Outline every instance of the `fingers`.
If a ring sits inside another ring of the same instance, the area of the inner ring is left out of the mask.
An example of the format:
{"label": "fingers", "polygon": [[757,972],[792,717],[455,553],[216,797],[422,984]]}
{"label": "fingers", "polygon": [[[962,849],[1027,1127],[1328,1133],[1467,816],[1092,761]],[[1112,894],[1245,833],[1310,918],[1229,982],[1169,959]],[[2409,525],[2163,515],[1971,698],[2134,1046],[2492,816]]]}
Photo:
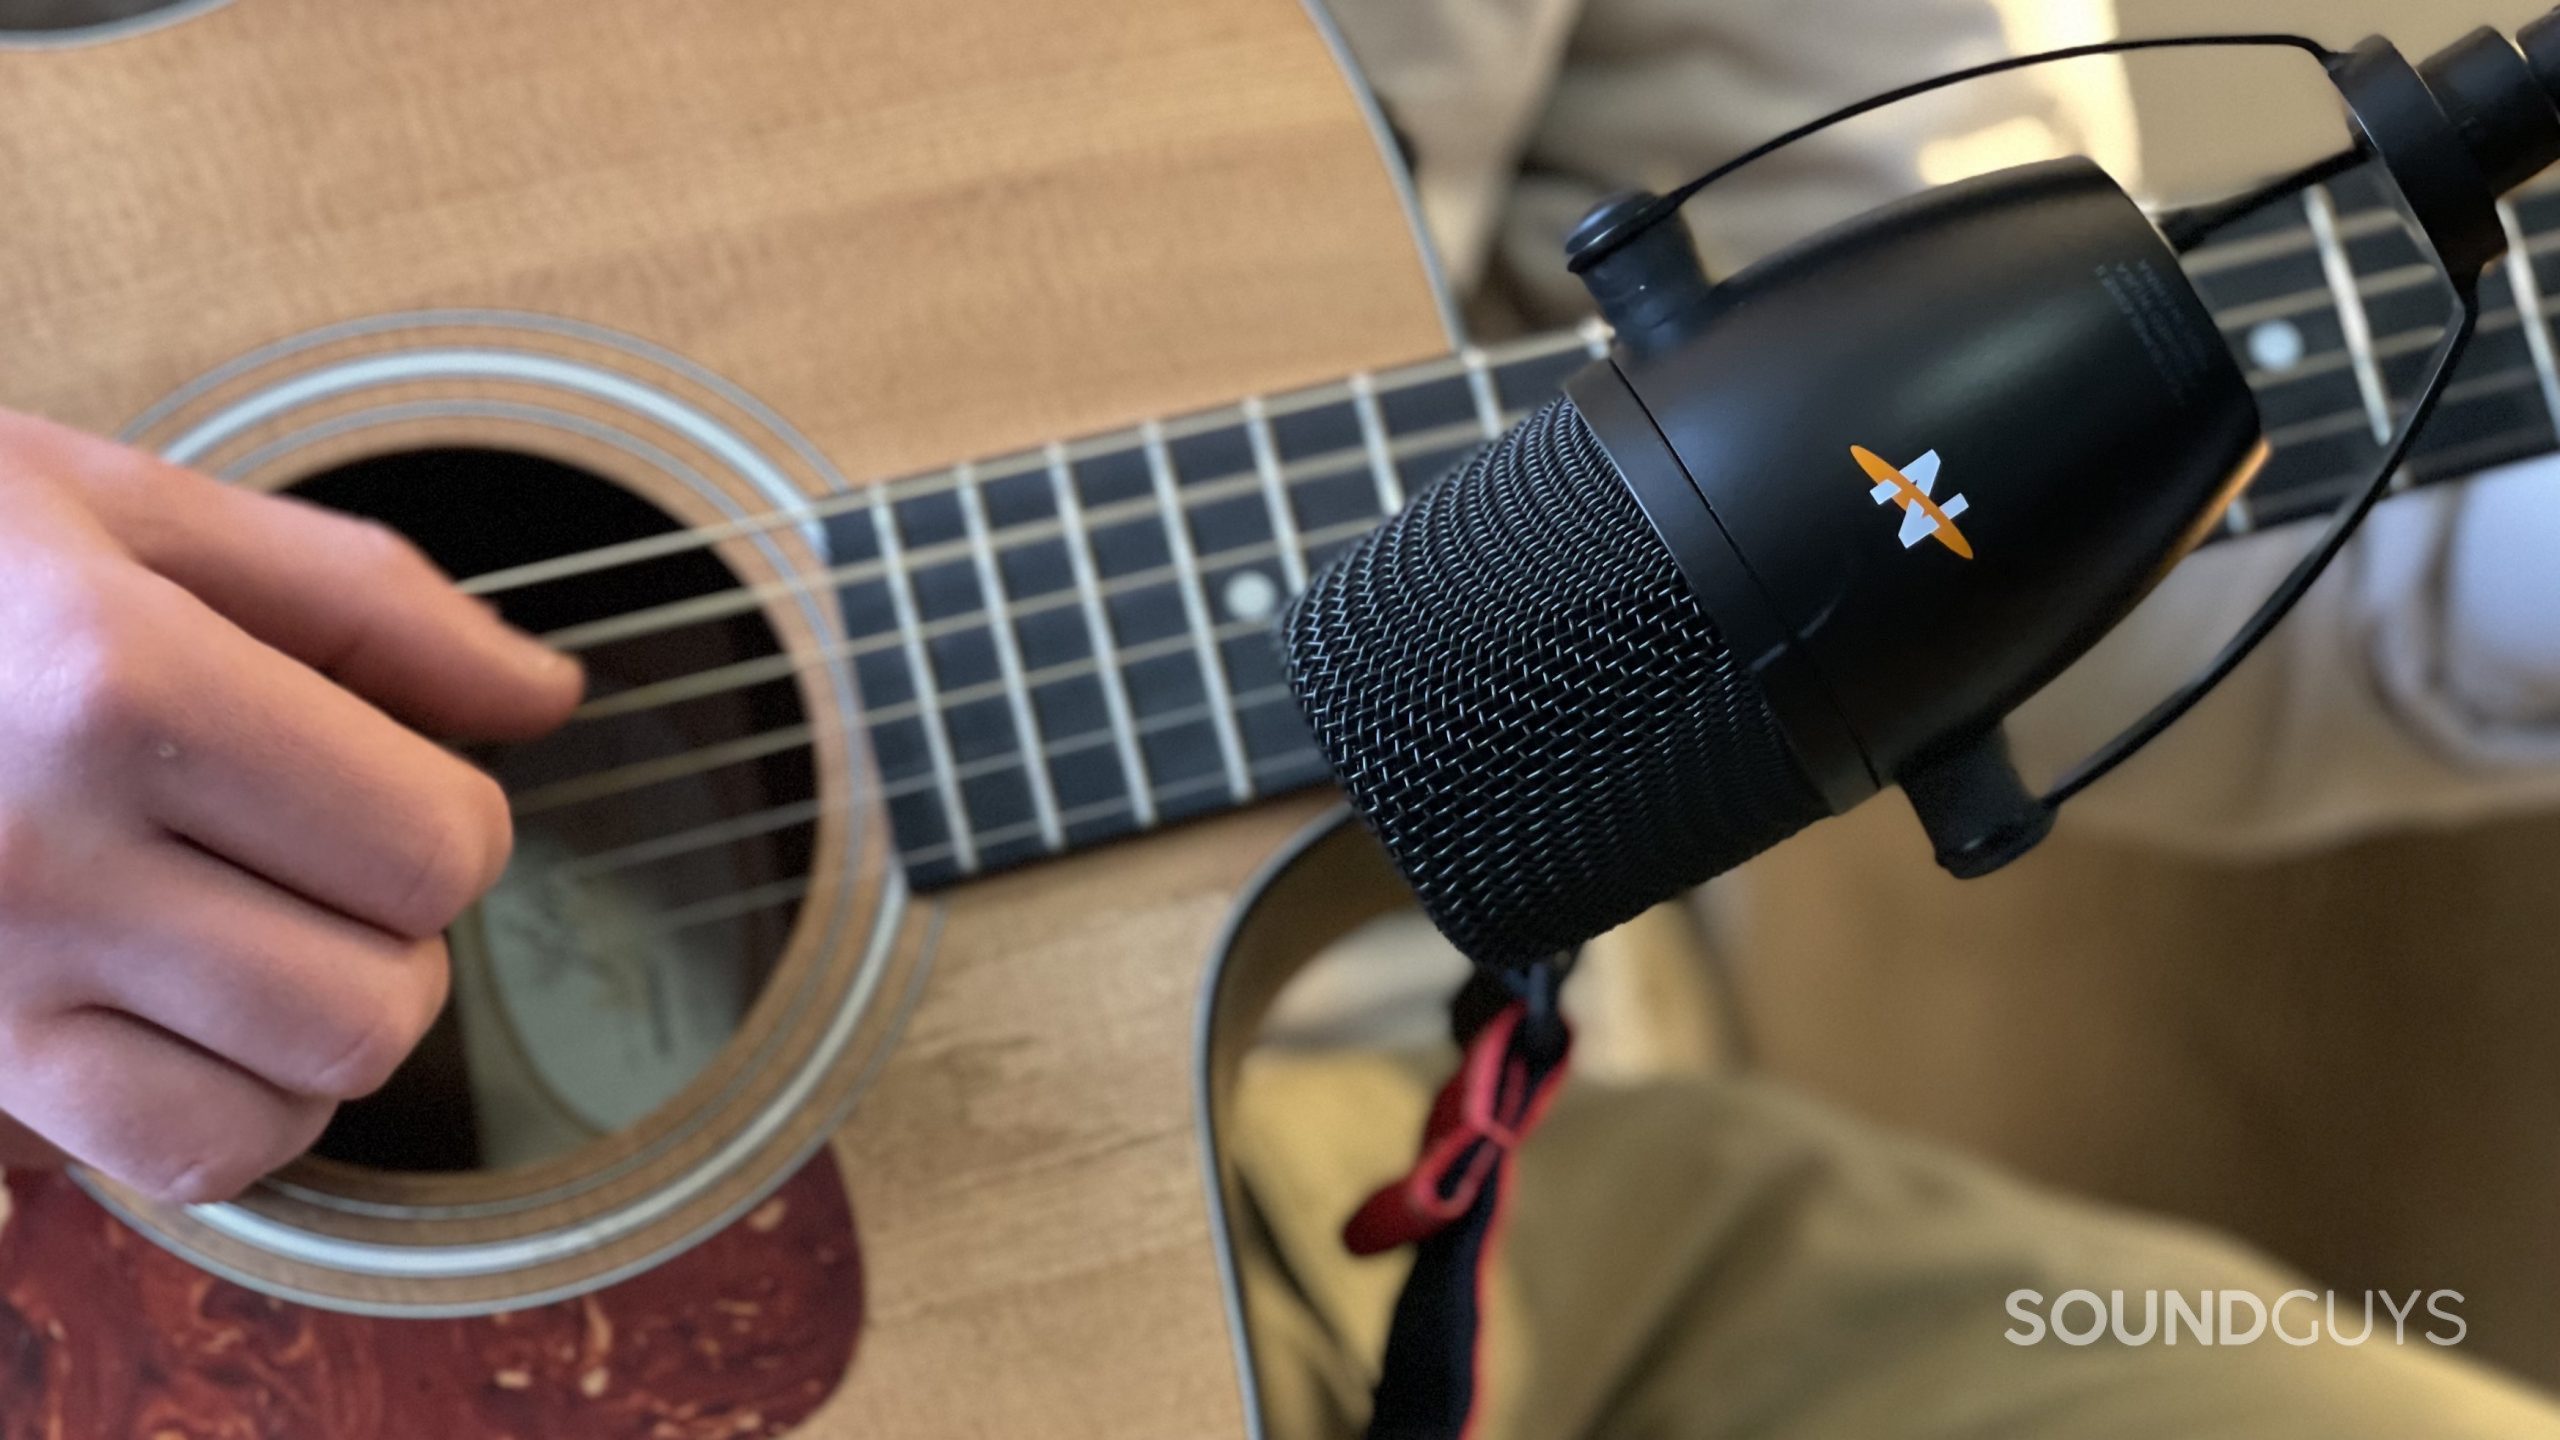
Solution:
{"label": "fingers", "polygon": [[139,718],[100,722],[133,730],[134,770],[143,817],[278,885],[398,937],[421,938],[437,934],[497,879],[507,861],[513,836],[504,796],[490,778],[298,664],[264,648],[172,587],[154,601],[167,627],[190,638],[182,650],[158,657],[168,673],[107,688],[137,690]]}
{"label": "fingers", "polygon": [[402,719],[438,734],[472,738],[522,738],[556,727],[576,704],[584,684],[576,662],[513,629],[450,583],[410,544],[385,528],[291,500],[231,487],[117,445],[24,416],[0,415],[0,446],[78,481],[104,525],[140,562],[190,591],[252,635],[339,681]]}
{"label": "fingers", "polygon": [[292,1096],[134,1017],[91,1008],[52,1016],[40,1024],[18,1025],[0,1043],[0,1105],[73,1158],[165,1201],[198,1204],[228,1198],[309,1148],[335,1108],[325,1099]]}
{"label": "fingers", "polygon": [[292,1094],[352,1100],[379,1089],[434,1021],[446,999],[449,973],[441,940],[403,940],[333,915],[210,856],[165,839],[136,852],[116,881],[132,899],[128,936],[108,965],[93,971],[85,1001],[133,1015]]}
{"label": "fingers", "polygon": [[311,1144],[337,1101],[377,1088],[436,1017],[449,983],[439,932],[498,877],[510,850],[509,815],[494,783],[392,717],[463,734],[519,735],[557,722],[577,699],[578,671],[457,592],[408,546],[373,527],[242,491],[34,419],[0,412],[0,820],[0,1163],[42,1163],[63,1154],[159,1197],[189,1202],[227,1197]]}

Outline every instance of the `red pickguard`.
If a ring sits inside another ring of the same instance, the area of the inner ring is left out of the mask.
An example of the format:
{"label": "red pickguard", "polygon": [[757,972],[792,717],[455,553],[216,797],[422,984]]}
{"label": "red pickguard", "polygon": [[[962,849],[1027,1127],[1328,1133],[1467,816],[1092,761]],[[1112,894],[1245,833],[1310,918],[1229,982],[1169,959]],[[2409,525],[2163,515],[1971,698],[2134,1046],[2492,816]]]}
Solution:
{"label": "red pickguard", "polygon": [[141,1238],[58,1174],[7,1175],[8,1217],[0,1233],[0,1440],[537,1440],[703,1440],[782,1435],[811,1415],[848,1373],[863,1315],[862,1269],[849,1202],[832,1157],[824,1151],[764,1204],[729,1229],[655,1270],[585,1297],[489,1318],[396,1321],[352,1316],[281,1302],[203,1273]]}

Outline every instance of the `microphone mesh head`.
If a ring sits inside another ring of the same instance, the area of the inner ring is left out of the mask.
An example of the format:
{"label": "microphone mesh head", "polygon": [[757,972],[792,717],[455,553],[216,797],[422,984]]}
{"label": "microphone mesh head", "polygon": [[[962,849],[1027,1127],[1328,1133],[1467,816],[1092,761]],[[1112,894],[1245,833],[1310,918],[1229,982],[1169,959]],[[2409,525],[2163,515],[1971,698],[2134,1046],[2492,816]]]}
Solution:
{"label": "microphone mesh head", "polygon": [[1756,682],[1741,669],[1574,405],[1559,398],[1473,458],[1319,575],[1283,619],[1291,683],[1320,748],[1440,929],[1477,964],[1519,965],[1567,950],[1775,844],[1826,812],[1785,743]]}

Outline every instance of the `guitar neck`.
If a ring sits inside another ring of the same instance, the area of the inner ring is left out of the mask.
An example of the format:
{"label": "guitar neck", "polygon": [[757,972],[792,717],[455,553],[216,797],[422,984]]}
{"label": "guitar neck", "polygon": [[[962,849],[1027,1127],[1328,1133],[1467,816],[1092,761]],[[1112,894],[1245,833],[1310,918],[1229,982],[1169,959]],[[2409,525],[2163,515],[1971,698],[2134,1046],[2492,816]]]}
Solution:
{"label": "guitar neck", "polygon": [[[826,532],[879,780],[910,883],[928,889],[1324,782],[1327,775],[1292,706],[1270,630],[1278,608],[1328,559],[1540,403],[1607,346],[1606,332],[1586,327],[1062,444],[878,485],[866,505],[831,516]],[[2435,273],[2379,194],[2351,178],[2249,220],[2187,258],[2192,278],[2248,366],[2275,455],[2223,526],[2232,535],[2325,512],[2376,462],[2448,318]],[[2560,285],[2560,188],[2523,194],[2503,209],[2513,249],[2483,289],[2481,329],[2399,483],[2415,485],[2560,448],[2560,366],[2555,366],[2550,296]]]}

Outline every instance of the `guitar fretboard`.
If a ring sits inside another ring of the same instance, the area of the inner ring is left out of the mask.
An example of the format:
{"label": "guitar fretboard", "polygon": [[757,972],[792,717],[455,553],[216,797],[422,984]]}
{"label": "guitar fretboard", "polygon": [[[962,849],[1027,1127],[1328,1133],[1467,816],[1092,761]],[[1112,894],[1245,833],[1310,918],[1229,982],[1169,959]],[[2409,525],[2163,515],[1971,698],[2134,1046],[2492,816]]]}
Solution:
{"label": "guitar fretboard", "polygon": [[[1328,559],[1555,392],[1566,377],[1606,349],[1606,333],[1588,327],[945,470],[876,487],[873,503],[829,521],[852,666],[901,859],[918,889],[938,886],[1324,782],[1327,775],[1292,706],[1269,630],[1280,606]],[[2244,222],[2188,257],[2190,273],[2248,368],[2276,454],[2225,525],[2231,534],[2321,513],[2370,470],[2449,318],[2434,269],[2367,179],[2352,176]],[[2513,253],[2483,289],[2483,324],[2402,482],[2417,483],[2560,448],[2560,367],[2555,367],[2550,295],[2560,292],[2560,189],[2524,194],[2504,210]]]}

